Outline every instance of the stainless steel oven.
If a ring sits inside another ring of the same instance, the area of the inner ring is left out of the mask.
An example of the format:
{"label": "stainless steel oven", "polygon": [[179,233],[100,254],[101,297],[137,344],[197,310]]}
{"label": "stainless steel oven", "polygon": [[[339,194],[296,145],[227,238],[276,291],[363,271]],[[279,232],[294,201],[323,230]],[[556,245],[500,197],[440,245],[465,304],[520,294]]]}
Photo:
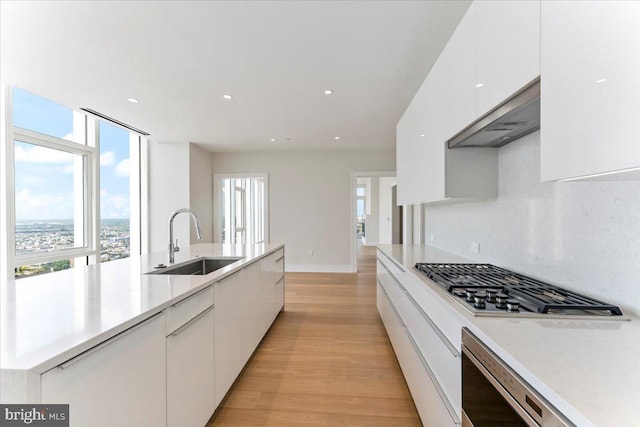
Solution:
{"label": "stainless steel oven", "polygon": [[522,426],[565,427],[574,425],[563,416],[548,402],[466,328],[462,331],[462,427],[515,427]]}

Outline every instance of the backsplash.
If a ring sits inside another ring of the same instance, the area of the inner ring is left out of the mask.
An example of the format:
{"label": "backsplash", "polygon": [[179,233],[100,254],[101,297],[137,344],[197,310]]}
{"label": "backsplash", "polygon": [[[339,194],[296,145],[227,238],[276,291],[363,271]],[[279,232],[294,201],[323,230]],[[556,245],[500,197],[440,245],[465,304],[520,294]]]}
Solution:
{"label": "backsplash", "polygon": [[[515,270],[606,301],[640,314],[640,182],[634,181],[540,183],[540,133],[536,132],[499,149],[499,197],[493,200],[433,205],[425,205],[425,241],[430,245],[478,262],[487,262]],[[470,251],[471,242],[479,243],[481,250],[477,254]]]}

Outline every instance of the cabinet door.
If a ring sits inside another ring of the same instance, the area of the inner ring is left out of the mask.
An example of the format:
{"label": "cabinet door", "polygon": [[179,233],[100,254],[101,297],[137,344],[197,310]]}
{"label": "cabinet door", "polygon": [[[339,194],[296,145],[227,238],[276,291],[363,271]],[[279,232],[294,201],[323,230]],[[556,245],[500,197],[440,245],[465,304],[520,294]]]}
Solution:
{"label": "cabinet door", "polygon": [[265,320],[266,324],[264,327],[265,332],[270,326],[280,310],[282,309],[284,302],[284,250],[279,250],[274,253],[266,257],[261,260],[261,275],[260,280],[263,284],[265,288]]}
{"label": "cabinet door", "polygon": [[426,80],[420,88],[398,123],[396,130],[396,154],[397,186],[397,205],[406,205],[419,203],[424,201],[424,183],[429,181],[429,175],[430,168],[425,167],[427,156],[426,134],[430,129],[426,122],[426,101],[428,97]]}
{"label": "cabinet door", "polygon": [[215,406],[217,407],[235,380],[244,365],[242,349],[242,323],[244,314],[244,300],[246,296],[244,281],[244,270],[240,270],[215,284],[215,339],[214,354],[215,376]]}
{"label": "cabinet door", "polygon": [[265,301],[267,288],[263,284],[260,279],[260,263],[256,262],[247,267],[243,270],[244,280],[244,286],[246,290],[243,300],[244,304],[243,310],[244,314],[242,321],[242,364],[246,363],[257,346],[265,332],[264,328],[266,311]]}
{"label": "cabinet door", "polygon": [[462,19],[439,58],[429,76],[433,81],[429,96],[433,103],[437,116],[433,117],[431,111],[428,115],[429,124],[436,129],[436,139],[444,146],[444,142],[470,124],[476,117],[476,110],[475,87],[476,82],[475,63],[475,51],[476,23],[473,9],[470,8]]}
{"label": "cabinet door", "polygon": [[151,426],[166,426],[166,394],[165,321],[163,313],[132,328],[42,375],[41,390],[43,403],[62,403],[70,405],[70,426],[75,427]]}
{"label": "cabinet door", "polygon": [[542,69],[541,144],[541,180],[546,181],[563,179],[640,167],[640,138],[637,131],[637,124],[640,117],[640,56],[638,52],[640,44],[640,2],[628,1],[573,1],[543,1],[541,12],[541,65]]}
{"label": "cabinet door", "polygon": [[473,2],[470,8],[476,22],[476,85],[483,85],[476,88],[476,115],[481,116],[496,106],[540,74],[540,2],[533,0],[513,0],[507,1],[488,0]]}
{"label": "cabinet door", "polygon": [[214,387],[214,316],[213,307],[210,307],[166,337],[167,364],[167,426],[172,427],[201,427],[205,425],[215,410]]}

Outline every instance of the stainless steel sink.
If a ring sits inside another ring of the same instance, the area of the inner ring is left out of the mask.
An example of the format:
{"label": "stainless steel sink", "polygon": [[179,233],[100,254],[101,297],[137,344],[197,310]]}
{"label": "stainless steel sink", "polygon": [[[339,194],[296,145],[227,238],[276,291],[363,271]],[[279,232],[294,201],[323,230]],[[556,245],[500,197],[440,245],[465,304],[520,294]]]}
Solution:
{"label": "stainless steel sink", "polygon": [[206,275],[233,263],[243,259],[245,257],[218,257],[216,258],[199,258],[189,262],[176,266],[172,266],[164,268],[157,268],[156,270],[146,273],[149,274],[180,275]]}

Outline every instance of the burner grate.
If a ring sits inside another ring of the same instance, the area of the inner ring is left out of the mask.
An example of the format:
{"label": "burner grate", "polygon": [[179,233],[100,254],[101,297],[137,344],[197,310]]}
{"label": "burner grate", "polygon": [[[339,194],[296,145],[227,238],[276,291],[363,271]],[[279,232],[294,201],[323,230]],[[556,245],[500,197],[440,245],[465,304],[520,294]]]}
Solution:
{"label": "burner grate", "polygon": [[587,310],[595,314],[622,315],[621,310],[617,307],[583,295],[489,264],[439,263],[417,263],[415,267],[442,286],[449,292],[462,288],[493,288],[520,300],[533,311],[541,313],[558,312],[569,314],[575,312]]}

